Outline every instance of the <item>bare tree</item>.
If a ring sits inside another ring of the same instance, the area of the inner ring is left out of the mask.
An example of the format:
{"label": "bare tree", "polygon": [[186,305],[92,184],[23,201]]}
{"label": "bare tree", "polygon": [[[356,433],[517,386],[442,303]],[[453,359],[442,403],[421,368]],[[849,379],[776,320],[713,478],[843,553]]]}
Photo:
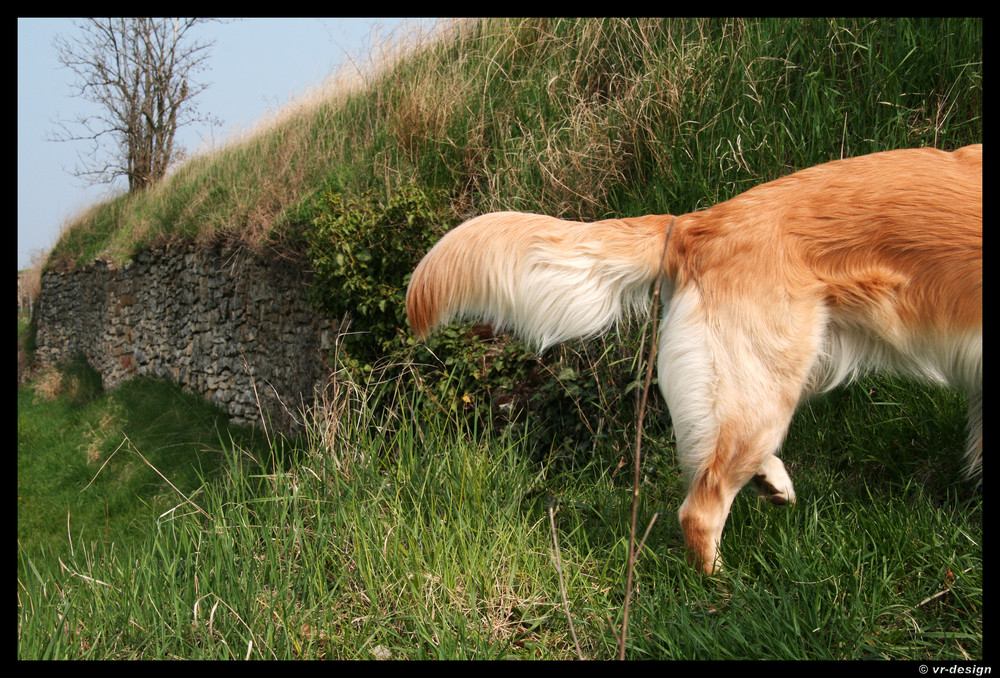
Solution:
{"label": "bare tree", "polygon": [[[61,131],[51,138],[61,141],[92,141],[90,161],[74,173],[94,184],[109,183],[122,176],[128,179],[129,192],[141,191],[162,177],[180,152],[173,144],[178,127],[206,119],[197,115],[194,100],[208,85],[194,83],[193,76],[203,69],[213,42],[184,44],[188,31],[203,19],[91,18],[77,24],[82,34],[77,38],[57,37],[54,42],[60,63],[76,74],[75,95],[99,105],[100,112],[57,123]],[[105,142],[109,138],[113,140],[112,148]]]}

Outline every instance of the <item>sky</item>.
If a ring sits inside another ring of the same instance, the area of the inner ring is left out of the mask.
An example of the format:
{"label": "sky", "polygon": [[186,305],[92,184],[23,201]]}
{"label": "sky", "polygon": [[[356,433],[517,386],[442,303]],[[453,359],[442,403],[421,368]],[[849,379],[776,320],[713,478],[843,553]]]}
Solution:
{"label": "sky", "polygon": [[[433,25],[432,19],[360,18],[320,18],[264,19],[256,18],[201,25],[188,35],[200,41],[215,41],[207,61],[208,69],[198,75],[197,80],[210,86],[196,98],[199,114],[221,119],[222,125],[194,124],[179,128],[175,142],[191,153],[220,145],[237,131],[244,130],[298,96],[321,84],[331,72],[366,55],[375,43],[383,43],[415,23]],[[89,206],[109,196],[109,189],[121,191],[126,183],[91,186],[72,174],[88,151],[87,142],[61,142],[49,140],[58,130],[56,122],[73,119],[93,105],[74,95],[74,74],[59,63],[53,41],[58,34],[71,38],[81,33],[72,19],[18,18],[18,240],[18,269],[29,267],[33,253],[53,247],[63,224]]]}

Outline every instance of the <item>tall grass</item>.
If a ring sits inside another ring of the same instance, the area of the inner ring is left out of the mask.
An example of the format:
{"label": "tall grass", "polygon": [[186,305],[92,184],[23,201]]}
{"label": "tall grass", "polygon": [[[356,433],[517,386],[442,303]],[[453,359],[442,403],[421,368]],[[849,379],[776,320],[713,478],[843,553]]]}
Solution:
{"label": "tall grass", "polygon": [[316,89],[227,144],[182,164],[160,185],[140,195],[119,197],[81,217],[56,245],[50,265],[68,265],[101,256],[121,260],[137,249],[176,238],[206,240],[228,239],[261,248],[287,242],[276,233],[295,226],[302,207],[320,189],[388,195],[401,185],[414,184],[447,191],[455,219],[494,209],[530,210],[577,218],[658,212],[682,213],[707,206],[790,171],[836,158],[920,144],[951,148],[982,140],[982,21],[975,19],[575,19],[533,18],[447,22],[429,33],[398,36]]}
{"label": "tall grass", "polygon": [[[502,431],[464,428],[449,417],[428,417],[413,399],[394,409],[374,408],[373,387],[336,383],[309,418],[315,425],[302,441],[274,440],[271,445],[219,445],[220,471],[177,493],[161,484],[172,510],[136,504],[127,540],[114,525],[104,539],[81,533],[77,513],[58,547],[18,543],[18,652],[20,658],[493,659],[501,658],[598,659],[616,657],[623,602],[631,496],[629,472],[615,470],[613,449],[598,447],[591,458],[541,455],[531,421]],[[675,512],[684,492],[669,452],[644,465],[639,517],[643,524],[660,511],[637,562],[626,657],[634,659],[982,659],[982,497],[968,492],[959,477],[964,402],[937,394],[917,394],[904,385],[868,383],[813,404],[796,419],[784,456],[795,479],[801,502],[790,510],[771,507],[749,492],[738,496],[722,544],[727,571],[707,578],[687,567]],[[82,499],[99,504],[107,486],[85,489]],[[873,424],[866,421],[874,401],[889,414]],[[832,435],[844,420],[856,427],[849,436]],[[877,455],[859,458],[843,439]],[[176,483],[182,467],[163,468],[164,475]],[[132,396],[140,399],[150,384],[139,384]],[[85,451],[65,450],[63,464]]]}

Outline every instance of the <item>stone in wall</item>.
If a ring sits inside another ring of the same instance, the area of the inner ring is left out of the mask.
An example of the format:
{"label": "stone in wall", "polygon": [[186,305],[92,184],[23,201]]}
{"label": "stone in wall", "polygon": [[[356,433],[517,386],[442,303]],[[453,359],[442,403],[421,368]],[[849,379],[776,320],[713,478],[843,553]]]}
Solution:
{"label": "stone in wall", "polygon": [[304,407],[312,404],[315,391],[328,377],[328,350],[335,323],[321,317],[308,301],[307,274],[296,263],[225,248],[198,249],[191,247],[141,251],[124,267],[112,267],[102,260],[69,272],[43,272],[37,314],[38,323],[36,355],[42,363],[54,364],[81,354],[101,373],[105,388],[113,388],[128,378],[138,375],[167,378],[223,407],[236,424],[260,424],[259,400],[271,427],[291,432]]}

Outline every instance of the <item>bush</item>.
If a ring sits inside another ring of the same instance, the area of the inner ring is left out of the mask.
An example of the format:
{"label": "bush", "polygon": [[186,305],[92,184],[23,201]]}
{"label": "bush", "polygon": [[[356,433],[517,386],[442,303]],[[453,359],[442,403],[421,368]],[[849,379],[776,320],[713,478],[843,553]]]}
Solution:
{"label": "bush", "polygon": [[565,429],[577,431],[576,440],[591,439],[595,432],[587,420],[609,405],[599,394],[602,376],[577,353],[561,349],[542,360],[513,337],[495,334],[490,326],[459,323],[435,331],[425,342],[419,342],[409,333],[405,311],[405,290],[416,264],[450,225],[435,193],[411,185],[398,191],[381,204],[369,193],[354,197],[324,189],[308,208],[311,213],[305,232],[305,245],[313,270],[313,302],[325,312],[342,320],[342,333],[333,359],[337,368],[347,368],[360,383],[384,382],[392,387],[384,390],[393,400],[411,389],[397,387],[403,382],[431,396],[422,400],[424,409],[451,417],[471,417],[485,423],[501,423],[519,419],[527,406],[540,415],[536,423],[555,422]]}
{"label": "bush", "polygon": [[313,302],[333,317],[342,318],[350,331],[343,336],[346,364],[355,367],[371,366],[380,357],[398,350],[405,344],[399,339],[406,327],[405,294],[410,275],[421,257],[447,228],[429,193],[413,186],[401,188],[382,205],[369,193],[353,198],[327,190],[320,195],[316,215],[307,229],[305,246],[313,268]]}
{"label": "bush", "polygon": [[[370,375],[380,363],[379,377],[395,382],[399,371],[408,365],[420,372],[419,384],[433,396],[429,402],[450,416],[460,412],[496,413],[498,409],[509,410],[512,394],[527,378],[535,359],[521,344],[506,338],[496,338],[490,329],[458,324],[435,333],[426,343],[418,343],[409,333],[405,309],[406,286],[419,260],[451,225],[449,216],[437,206],[445,202],[436,194],[412,185],[398,190],[381,204],[370,192],[353,198],[332,190],[323,190],[308,207],[311,217],[305,230],[305,245],[313,270],[313,301],[321,310],[342,321],[342,332],[334,359],[337,368],[348,368],[361,383],[370,382]],[[386,390],[397,398],[401,389],[391,388]],[[506,393],[494,402],[495,389]]]}

